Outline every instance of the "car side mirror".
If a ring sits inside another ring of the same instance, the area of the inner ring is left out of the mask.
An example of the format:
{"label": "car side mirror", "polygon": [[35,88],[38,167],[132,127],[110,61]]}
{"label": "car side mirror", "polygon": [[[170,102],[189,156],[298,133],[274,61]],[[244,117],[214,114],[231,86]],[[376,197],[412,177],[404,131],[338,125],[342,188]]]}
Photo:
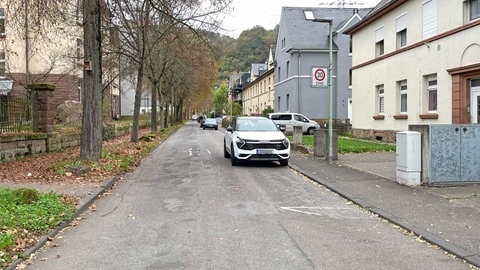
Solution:
{"label": "car side mirror", "polygon": [[226,130],[228,131],[226,132],[232,132],[233,130],[234,129],[230,126],[229,127],[228,126]]}
{"label": "car side mirror", "polygon": [[286,128],[286,126],[284,125],[277,125],[277,127],[280,131],[285,132]]}

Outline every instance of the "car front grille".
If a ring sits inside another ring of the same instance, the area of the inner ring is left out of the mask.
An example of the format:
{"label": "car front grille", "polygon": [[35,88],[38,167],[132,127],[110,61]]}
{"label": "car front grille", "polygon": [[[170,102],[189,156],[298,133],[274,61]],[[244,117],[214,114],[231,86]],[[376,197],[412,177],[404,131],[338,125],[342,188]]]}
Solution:
{"label": "car front grille", "polygon": [[244,150],[263,149],[270,149],[283,150],[288,148],[282,143],[282,141],[272,141],[268,142],[260,141],[245,141],[245,144],[240,148]]}

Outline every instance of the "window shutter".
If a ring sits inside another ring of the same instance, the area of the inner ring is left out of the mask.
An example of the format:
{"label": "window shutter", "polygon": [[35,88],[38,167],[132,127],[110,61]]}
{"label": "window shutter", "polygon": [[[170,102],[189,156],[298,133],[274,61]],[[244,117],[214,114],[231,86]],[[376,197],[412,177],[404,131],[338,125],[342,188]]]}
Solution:
{"label": "window shutter", "polygon": [[384,40],[384,28],[383,26],[379,28],[375,31],[375,42],[378,42]]}
{"label": "window shutter", "polygon": [[396,19],[396,32],[399,32],[407,28],[407,15],[405,14]]}
{"label": "window shutter", "polygon": [[437,34],[437,0],[428,0],[430,1],[425,1],[423,4],[423,39],[426,39],[433,36]]}

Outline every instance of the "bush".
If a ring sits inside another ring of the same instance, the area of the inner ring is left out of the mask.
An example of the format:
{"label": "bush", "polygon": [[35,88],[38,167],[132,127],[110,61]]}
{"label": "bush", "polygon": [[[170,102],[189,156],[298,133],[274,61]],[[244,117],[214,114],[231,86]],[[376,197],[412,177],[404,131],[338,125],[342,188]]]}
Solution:
{"label": "bush", "polygon": [[56,110],[55,115],[55,123],[57,124],[61,124],[69,126],[81,126],[82,122],[82,105],[80,102],[72,101],[65,101],[64,103],[59,105]]}
{"label": "bush", "polygon": [[34,202],[38,200],[39,196],[39,194],[37,190],[30,188],[22,188],[15,190],[14,193],[16,197],[17,204],[29,204]]}

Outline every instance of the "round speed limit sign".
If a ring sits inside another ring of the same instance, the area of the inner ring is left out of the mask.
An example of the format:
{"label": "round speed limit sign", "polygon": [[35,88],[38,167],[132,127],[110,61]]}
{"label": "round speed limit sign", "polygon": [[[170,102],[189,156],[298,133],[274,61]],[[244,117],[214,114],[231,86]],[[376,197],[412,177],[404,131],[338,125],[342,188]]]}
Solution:
{"label": "round speed limit sign", "polygon": [[326,73],[324,69],[320,68],[319,68],[315,70],[314,75],[316,81],[319,82],[324,82],[326,75]]}

